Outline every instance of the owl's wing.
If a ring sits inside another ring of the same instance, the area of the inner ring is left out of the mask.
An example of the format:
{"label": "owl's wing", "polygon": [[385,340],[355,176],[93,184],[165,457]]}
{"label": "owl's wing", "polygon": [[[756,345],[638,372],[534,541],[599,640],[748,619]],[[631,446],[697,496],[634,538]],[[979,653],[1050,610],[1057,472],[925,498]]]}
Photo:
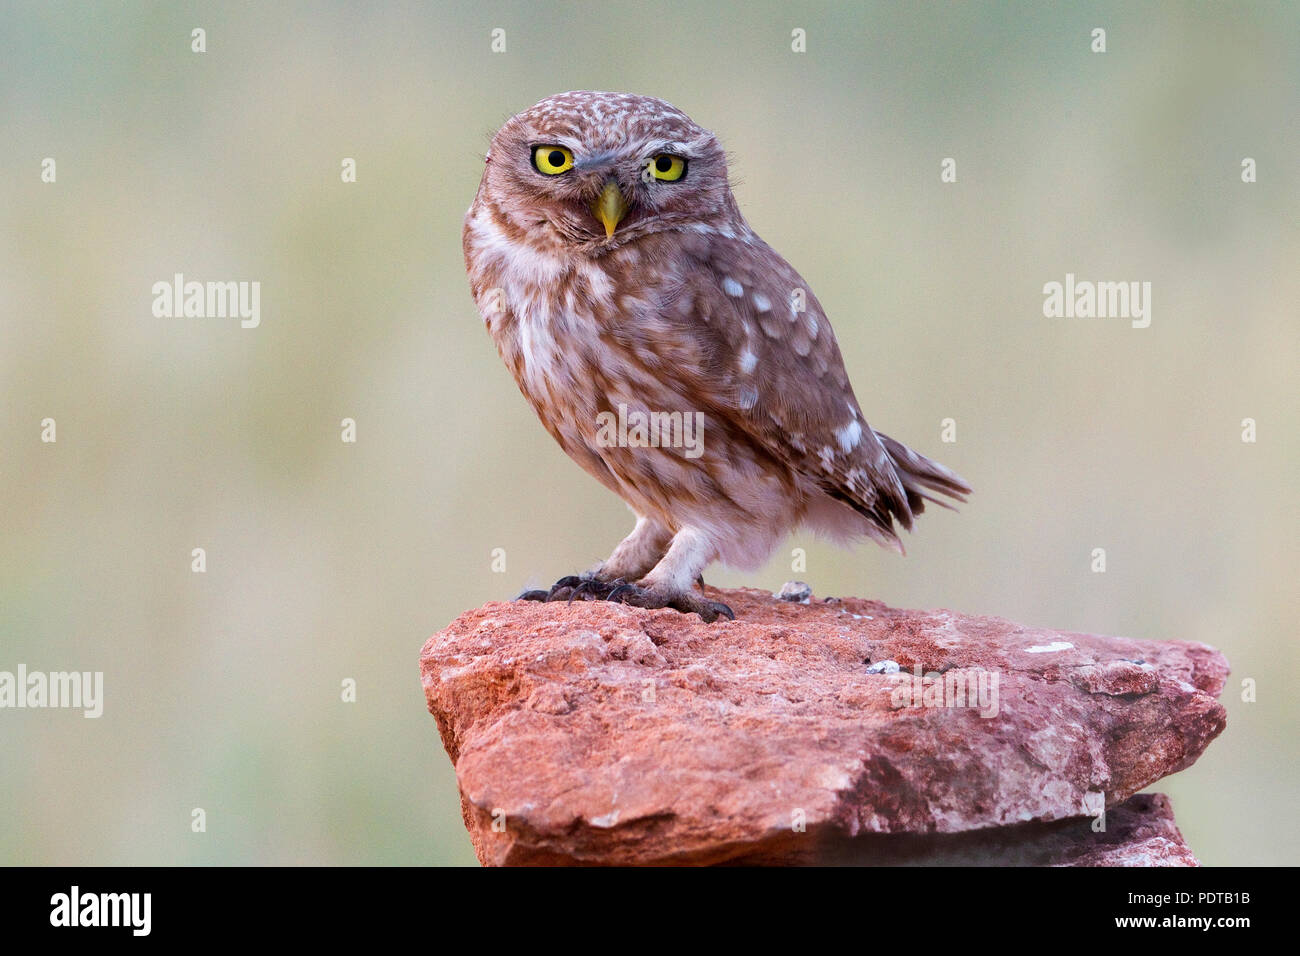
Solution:
{"label": "owl's wing", "polygon": [[868,519],[870,532],[889,543],[897,543],[894,521],[909,529],[927,499],[943,504],[930,491],[961,499],[970,489],[959,476],[869,427],[851,387],[834,334],[817,300],[796,270],[760,239],[713,237],[681,244],[686,266],[664,286],[658,313],[665,327],[654,334],[659,346],[670,343],[674,371],[690,396],[699,396],[707,414],[754,443],[829,495]]}

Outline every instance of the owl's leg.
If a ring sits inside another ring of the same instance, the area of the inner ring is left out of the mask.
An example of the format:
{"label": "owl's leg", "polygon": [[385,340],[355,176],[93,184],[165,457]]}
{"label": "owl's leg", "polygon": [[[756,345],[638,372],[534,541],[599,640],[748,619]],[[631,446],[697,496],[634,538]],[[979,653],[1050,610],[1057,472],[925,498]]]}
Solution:
{"label": "owl's leg", "polygon": [[598,564],[582,575],[583,579],[601,581],[634,580],[646,574],[663,559],[673,539],[672,533],[654,518],[638,515],[634,529],[614,550],[608,559]]}
{"label": "owl's leg", "polygon": [[[707,599],[693,590],[694,582],[702,580],[702,570],[717,557],[717,550],[702,530],[685,526],[674,535],[652,518],[639,516],[635,528],[605,561],[581,575],[562,578],[550,589],[525,592],[519,599],[545,601],[583,599],[606,599],[649,609],[670,608],[686,613],[696,613],[706,622],[712,622],[723,616],[734,620],[736,614],[725,604]],[[627,583],[648,568],[648,572],[635,584]]]}
{"label": "owl's leg", "polygon": [[684,613],[697,613],[705,622],[713,622],[721,615],[734,620],[735,616],[731,608],[720,602],[708,600],[693,590],[693,585],[707,565],[717,558],[717,550],[703,530],[691,527],[683,527],[673,536],[671,545],[662,559],[635,585],[626,585],[611,592],[608,599],[647,608],[671,607]]}
{"label": "owl's leg", "polygon": [[615,588],[648,572],[663,558],[673,538],[672,533],[654,518],[638,515],[634,529],[614,550],[610,557],[581,574],[563,577],[548,590],[528,591],[520,595],[520,599],[547,601],[587,598],[604,599]]}

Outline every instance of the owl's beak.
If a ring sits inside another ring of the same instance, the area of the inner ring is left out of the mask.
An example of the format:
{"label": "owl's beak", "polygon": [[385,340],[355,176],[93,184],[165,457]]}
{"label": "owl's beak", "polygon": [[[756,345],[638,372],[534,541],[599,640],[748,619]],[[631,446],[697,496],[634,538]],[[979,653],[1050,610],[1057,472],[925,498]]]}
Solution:
{"label": "owl's beak", "polygon": [[605,186],[602,192],[591,208],[596,217],[601,221],[605,228],[607,238],[612,238],[617,226],[627,212],[628,204],[616,181],[610,180]]}

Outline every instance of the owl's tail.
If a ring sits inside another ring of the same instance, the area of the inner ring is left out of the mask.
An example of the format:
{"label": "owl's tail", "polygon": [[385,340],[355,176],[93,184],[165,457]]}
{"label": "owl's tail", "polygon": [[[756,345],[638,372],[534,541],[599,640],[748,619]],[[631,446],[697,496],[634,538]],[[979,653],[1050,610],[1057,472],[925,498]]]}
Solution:
{"label": "owl's tail", "polygon": [[930,492],[945,495],[959,502],[964,502],[972,490],[965,480],[943,465],[919,454],[901,443],[878,431],[876,435],[893,461],[907,497],[908,506],[914,516],[923,512],[925,501],[930,501],[952,510],[950,503],[933,496]]}

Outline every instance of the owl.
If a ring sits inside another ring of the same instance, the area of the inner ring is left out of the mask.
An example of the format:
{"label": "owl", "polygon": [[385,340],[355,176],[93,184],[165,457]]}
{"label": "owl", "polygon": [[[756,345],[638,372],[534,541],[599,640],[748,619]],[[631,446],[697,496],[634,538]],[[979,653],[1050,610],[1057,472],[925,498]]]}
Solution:
{"label": "owl", "polygon": [[463,248],[473,297],[499,354],[546,429],[570,457],[631,507],[636,525],[605,561],[522,599],[611,599],[646,608],[673,608],[711,622],[733,611],[695,588],[710,562],[756,570],[788,533],[802,526],[847,544],[867,537],[903,552],[897,528],[909,529],[927,501],[964,500],[971,488],[957,474],[870,427],[853,392],[830,322],[803,278],[748,226],[730,189],[725,154],[716,137],[669,103],[647,96],[581,90],[550,96],[506,122],[491,140],[479,189],[464,221]]}

